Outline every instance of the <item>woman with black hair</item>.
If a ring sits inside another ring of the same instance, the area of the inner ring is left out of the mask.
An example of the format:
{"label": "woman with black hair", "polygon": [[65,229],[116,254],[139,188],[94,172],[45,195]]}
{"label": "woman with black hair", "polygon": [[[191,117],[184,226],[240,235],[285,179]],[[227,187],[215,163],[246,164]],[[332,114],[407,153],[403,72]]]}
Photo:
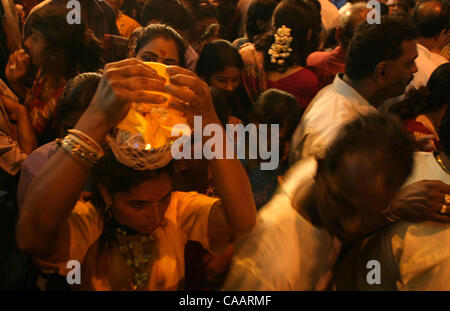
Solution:
{"label": "woman with black hair", "polygon": [[[65,8],[53,5],[48,5],[32,13],[27,22],[27,28],[30,34],[25,40],[25,45],[27,52],[20,50],[11,55],[6,70],[7,78],[15,92],[21,97],[25,98],[24,103],[29,111],[33,127],[36,133],[40,145],[48,142],[57,137],[57,128],[55,120],[59,97],[64,87],[66,81],[80,73],[88,71],[96,71],[103,66],[101,55],[103,51],[99,41],[95,37],[91,30],[84,24],[68,24],[66,18],[69,11]],[[30,60],[39,68],[32,89],[27,89],[22,82],[29,68]]]}
{"label": "woman with black hair", "polygon": [[255,43],[259,37],[265,33],[270,30],[271,25],[270,24],[272,15],[276,5],[281,1],[277,0],[258,0],[256,1],[252,1],[248,8],[247,13],[245,19],[245,36],[237,39],[233,42],[233,46],[239,49],[243,44],[248,43]]}
{"label": "woman with black hair", "polygon": [[303,1],[284,0],[276,7],[273,14],[272,31],[259,39],[255,44],[243,48],[239,51],[244,61],[245,67],[244,84],[253,102],[266,89],[273,88],[283,90],[296,97],[300,107],[304,110],[309,103],[319,90],[319,81],[313,72],[306,68],[306,58],[309,53],[316,50],[318,41],[318,29],[320,29],[320,15],[312,3]]}
{"label": "woman with black hair", "polygon": [[450,63],[445,63],[436,68],[430,77],[426,86],[423,86],[418,89],[412,88],[406,95],[406,99],[390,108],[390,111],[399,114],[404,121],[406,129],[414,136],[417,141],[423,140],[424,138],[431,137],[431,141],[430,150],[442,150],[440,142],[440,136],[438,130],[446,113],[449,109],[450,97],[448,90],[450,86]]}
{"label": "woman with black hair", "polygon": [[[127,59],[106,66],[93,100],[74,128],[62,141],[59,148],[29,186],[18,223],[17,232],[18,246],[32,255],[40,266],[57,270],[63,275],[67,274],[67,265],[74,259],[82,263],[81,288],[95,290],[174,290],[183,288],[184,272],[184,247],[188,240],[199,241],[206,249],[220,253],[235,235],[249,231],[254,226],[256,211],[245,171],[238,159],[214,159],[210,160],[214,182],[221,199],[216,199],[193,192],[186,193],[173,191],[170,163],[153,169],[136,170],[117,160],[117,153],[106,152],[106,156],[102,160],[104,142],[108,133],[120,123],[128,113],[132,103],[164,105],[163,98],[148,91],[166,92],[175,100],[171,103],[185,114],[201,115],[205,124],[220,123],[214,110],[208,86],[190,71],[176,66],[168,66],[167,73],[170,77],[170,84],[165,84],[156,72],[137,59]],[[90,202],[79,201],[79,195],[92,171],[98,178],[97,193]],[[91,153],[80,152],[79,148],[69,147],[76,142]]]}
{"label": "woman with black hair", "polygon": [[182,67],[186,66],[185,54],[187,47],[186,41],[170,26],[163,24],[151,24],[143,28],[137,29],[131,36],[129,44],[130,57],[135,57],[143,61],[150,62],[158,62],[167,65],[176,65]]}
{"label": "woman with black hair", "polygon": [[227,40],[216,40],[205,45],[200,55],[196,70],[197,74],[206,82],[211,86],[219,90],[226,99],[229,109],[230,114],[245,123],[248,123],[248,115],[251,109],[251,103],[242,85],[242,78],[241,74],[243,67],[242,59],[237,50]]}

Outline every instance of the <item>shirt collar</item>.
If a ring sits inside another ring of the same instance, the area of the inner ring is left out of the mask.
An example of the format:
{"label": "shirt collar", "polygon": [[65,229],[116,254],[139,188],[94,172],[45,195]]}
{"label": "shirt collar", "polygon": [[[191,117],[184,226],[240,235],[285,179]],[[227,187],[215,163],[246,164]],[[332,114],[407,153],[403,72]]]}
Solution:
{"label": "shirt collar", "polygon": [[342,79],[344,73],[340,73],[335,76],[333,83],[333,84],[338,93],[339,93],[344,96],[350,100],[355,101],[359,104],[361,105],[365,105],[370,106],[370,103],[353,88]]}
{"label": "shirt collar", "polygon": [[429,60],[431,56],[431,51],[429,49],[422,45],[418,43],[416,43],[418,52],[422,52]]}

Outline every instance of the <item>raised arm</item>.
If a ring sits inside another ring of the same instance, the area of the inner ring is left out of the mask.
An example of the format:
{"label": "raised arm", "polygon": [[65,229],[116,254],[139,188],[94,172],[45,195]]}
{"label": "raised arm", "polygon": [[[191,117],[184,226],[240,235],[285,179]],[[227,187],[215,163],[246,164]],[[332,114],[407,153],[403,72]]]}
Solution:
{"label": "raised arm", "polygon": [[[224,153],[222,159],[215,158],[211,160],[211,165],[213,176],[214,184],[221,199],[221,203],[216,205],[211,212],[209,217],[208,232],[210,243],[213,249],[221,249],[230,241],[233,235],[249,231],[252,229],[256,221],[256,208],[254,202],[251,187],[246,172],[244,168],[238,159],[226,159],[225,156],[226,137],[225,130],[221,127],[223,131],[222,149]],[[193,73],[183,68],[173,66],[168,68],[168,72],[171,76],[170,83],[166,87],[166,92],[171,94],[187,103],[177,102],[171,104],[177,108],[184,112],[188,120],[192,120],[194,116],[202,116],[202,122],[204,126],[213,123],[219,125],[221,124],[217,116],[213,106],[210,92],[207,84],[200,79]],[[193,92],[186,92],[182,87],[189,87]]]}
{"label": "raised arm", "polygon": [[[62,245],[61,240],[65,241],[68,248],[69,236],[67,221],[88,177],[91,168],[63,148],[59,149],[49,160],[29,186],[17,226],[16,236],[19,247],[34,256],[40,258],[65,259],[68,249],[55,249],[55,245]],[[131,102],[160,103],[163,99],[159,96],[150,94],[144,90],[163,91],[164,83],[154,70],[147,66],[137,59],[128,59],[119,62],[107,64],[95,95],[90,105],[78,122],[75,127],[95,141],[101,144],[109,131],[122,120],[128,111]]]}

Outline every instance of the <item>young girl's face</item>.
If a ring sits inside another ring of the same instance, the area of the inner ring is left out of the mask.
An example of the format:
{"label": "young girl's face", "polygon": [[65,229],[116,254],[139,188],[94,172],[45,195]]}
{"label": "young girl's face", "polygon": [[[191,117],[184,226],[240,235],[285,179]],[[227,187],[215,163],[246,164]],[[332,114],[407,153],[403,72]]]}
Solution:
{"label": "young girl's face", "polygon": [[170,178],[167,174],[163,174],[157,178],[145,181],[131,188],[129,192],[113,194],[112,201],[112,210],[114,218],[120,223],[140,232],[146,234],[151,234],[164,223],[164,215],[170,203],[172,190],[172,183]]}
{"label": "young girl's face", "polygon": [[172,40],[168,40],[163,38],[155,38],[147,43],[144,47],[139,50],[136,56],[136,58],[143,61],[152,62],[157,62],[162,63],[166,65],[175,65],[179,66],[180,60],[176,43]]}
{"label": "young girl's face", "polygon": [[223,70],[210,75],[209,84],[213,87],[220,90],[225,91],[231,92],[235,90],[240,85],[241,81],[241,73],[239,67],[227,67]]}

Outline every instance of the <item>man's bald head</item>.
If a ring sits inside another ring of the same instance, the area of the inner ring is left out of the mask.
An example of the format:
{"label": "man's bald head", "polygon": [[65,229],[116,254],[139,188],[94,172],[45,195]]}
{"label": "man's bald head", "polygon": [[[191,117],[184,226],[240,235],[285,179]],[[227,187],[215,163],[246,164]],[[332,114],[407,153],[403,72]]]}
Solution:
{"label": "man's bald head", "polygon": [[424,2],[417,6],[413,14],[413,20],[416,25],[419,29],[421,37],[430,38],[440,34],[444,30],[449,30],[450,19],[448,7],[448,4],[443,2],[434,0],[435,1],[430,1]]}
{"label": "man's bald head", "polygon": [[338,27],[337,31],[336,38],[340,45],[345,48],[347,47],[350,40],[353,35],[354,31],[359,24],[366,19],[367,15],[370,10],[367,7],[365,2],[359,2],[352,5],[352,7],[344,11],[341,15],[339,19]]}

